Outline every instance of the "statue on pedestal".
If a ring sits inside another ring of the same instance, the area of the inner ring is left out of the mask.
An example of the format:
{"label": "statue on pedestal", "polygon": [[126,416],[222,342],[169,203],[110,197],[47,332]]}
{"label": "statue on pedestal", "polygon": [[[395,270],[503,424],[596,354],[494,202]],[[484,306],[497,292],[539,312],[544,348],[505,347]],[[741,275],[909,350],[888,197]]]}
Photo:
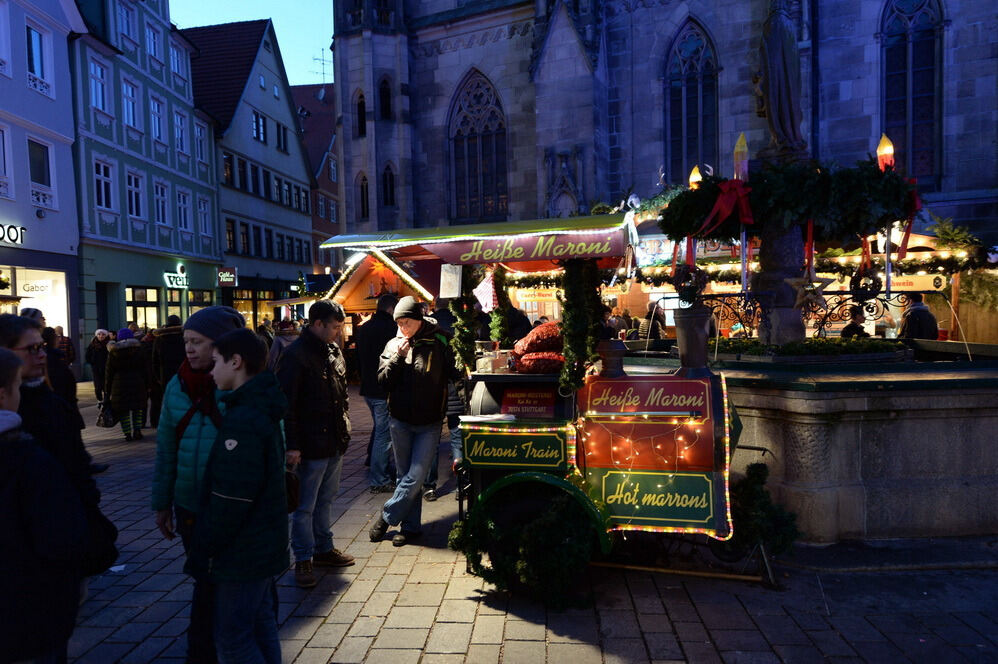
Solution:
{"label": "statue on pedestal", "polygon": [[754,80],[757,84],[756,93],[759,97],[758,114],[767,119],[771,138],[769,146],[760,151],[760,158],[783,160],[799,160],[807,157],[807,146],[800,129],[802,119],[801,104],[801,81],[800,60],[794,23],[791,17],[787,0],[772,0],[769,16],[764,24],[762,40],[760,46],[760,69]]}

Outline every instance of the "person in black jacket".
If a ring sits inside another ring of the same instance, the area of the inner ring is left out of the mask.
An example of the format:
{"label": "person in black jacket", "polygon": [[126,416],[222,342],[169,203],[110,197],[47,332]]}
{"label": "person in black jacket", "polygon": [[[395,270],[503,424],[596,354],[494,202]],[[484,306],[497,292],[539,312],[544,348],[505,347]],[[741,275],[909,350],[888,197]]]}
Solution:
{"label": "person in black jacket", "polygon": [[291,543],[295,559],[295,580],[298,587],[307,588],[317,585],[312,565],[339,567],[353,565],[355,558],[334,548],[332,530],[332,503],[338,489],[344,454],[350,439],[350,428],[345,363],[341,349],[335,342],[342,329],[345,313],[339,304],[321,299],[311,306],[308,313],[308,327],[279,357],[276,374],[289,404],[285,425],[287,465],[296,467],[300,482],[299,504],[293,515]]}
{"label": "person in black jacket", "polygon": [[104,391],[105,375],[108,351],[107,350],[107,344],[110,338],[110,333],[104,329],[97,329],[93,338],[85,352],[85,361],[91,365],[96,398],[98,402],[104,402]]}
{"label": "person in black jacket", "polygon": [[22,362],[15,353],[0,348],[0,530],[4,535],[4,544],[0,549],[0,597],[4,598],[0,605],[0,661],[66,661],[68,640],[74,628],[80,596],[82,571],[79,562],[85,553],[87,523],[80,497],[61,465],[21,429],[22,421],[16,411],[19,406]]}
{"label": "person in black jacket", "polygon": [[850,323],[845,326],[840,333],[840,338],[866,338],[871,336],[864,330],[863,325],[866,321],[865,312],[862,306],[858,305],[854,305],[849,308],[850,316]]}
{"label": "person in black jacket", "polygon": [[924,303],[922,293],[908,293],[909,304],[902,315],[902,321],[898,334],[898,338],[905,339],[913,339],[936,340],[938,336],[938,325],[934,316]]}
{"label": "person in black jacket", "polygon": [[376,523],[369,531],[371,541],[381,541],[389,527],[401,523],[401,532],[393,536],[392,545],[402,546],[421,534],[421,505],[420,490],[439,442],[448,394],[448,382],[461,378],[447,335],[431,320],[425,320],[416,299],[408,295],[400,300],[393,313],[399,332],[387,345],[382,353],[378,377],[379,383],[388,394],[389,423],[398,471],[403,475],[394,493],[384,505]]}
{"label": "person in black jacket", "polygon": [[394,491],[394,472],[391,461],[391,439],[389,433],[387,395],[378,383],[377,377],[380,357],[386,345],[395,335],[398,329],[392,317],[392,313],[398,301],[394,294],[384,294],[378,298],[377,310],[367,322],[358,328],[356,336],[358,363],[361,379],[360,393],[370,410],[373,423],[368,449],[369,466],[368,479],[371,493],[385,493]]}
{"label": "person in black jacket", "polygon": [[69,367],[65,354],[57,347],[58,335],[53,328],[47,327],[42,330],[42,336],[45,346],[47,366],[46,373],[50,386],[57,395],[74,408],[81,429],[85,427],[82,418],[79,414],[76,379]]}
{"label": "person in black jacket", "polygon": [[175,374],[186,357],[182,323],[180,317],[172,314],[167,320],[167,325],[155,331],[151,357],[152,380],[150,382],[150,423],[153,428],[157,427],[165,388]]}
{"label": "person in black jacket", "polygon": [[149,378],[144,349],[129,328],[123,328],[117,332],[116,341],[108,343],[109,355],[106,374],[106,389],[112,410],[120,420],[121,428],[126,441],[140,440],[144,437],[141,431],[147,399]]}

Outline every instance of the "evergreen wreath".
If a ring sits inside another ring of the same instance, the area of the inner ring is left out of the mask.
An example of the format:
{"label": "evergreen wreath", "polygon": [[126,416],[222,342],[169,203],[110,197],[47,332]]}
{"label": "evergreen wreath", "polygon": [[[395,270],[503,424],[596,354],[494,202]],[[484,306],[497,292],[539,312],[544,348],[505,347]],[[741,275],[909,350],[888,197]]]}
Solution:
{"label": "evergreen wreath", "polygon": [[[563,354],[565,359],[560,378],[560,391],[564,394],[571,394],[581,388],[584,382],[586,364],[592,356],[591,349],[595,349],[598,339],[591,339],[593,330],[591,309],[592,305],[592,292],[598,288],[598,283],[586,283],[585,278],[591,279],[599,272],[594,271],[592,266],[586,267],[586,259],[570,259],[563,262],[564,273],[563,278],[564,289],[559,298],[562,308],[562,319],[559,324],[563,339]],[[594,266],[595,261],[588,259]]]}
{"label": "evergreen wreath", "polygon": [[595,259],[587,259],[583,261],[582,280],[582,286],[586,295],[586,309],[589,314],[589,328],[586,340],[586,352],[587,362],[596,359],[597,355],[596,347],[599,342],[603,325],[603,311],[605,307],[600,293],[601,279],[601,274]]}
{"label": "evergreen wreath", "polygon": [[476,270],[470,265],[466,265],[462,267],[461,284],[461,296],[450,301],[449,309],[455,317],[454,332],[451,343],[458,365],[469,372],[475,370],[475,343],[477,336],[475,329],[475,325],[477,314],[475,307],[476,300],[473,294],[473,290],[477,282],[477,273],[481,270]]}
{"label": "evergreen wreath", "polygon": [[497,264],[493,271],[493,283],[497,297],[497,305],[490,314],[490,338],[494,341],[498,341],[500,348],[507,349],[512,347],[512,342],[510,338],[508,316],[511,305],[506,282],[506,268]]}

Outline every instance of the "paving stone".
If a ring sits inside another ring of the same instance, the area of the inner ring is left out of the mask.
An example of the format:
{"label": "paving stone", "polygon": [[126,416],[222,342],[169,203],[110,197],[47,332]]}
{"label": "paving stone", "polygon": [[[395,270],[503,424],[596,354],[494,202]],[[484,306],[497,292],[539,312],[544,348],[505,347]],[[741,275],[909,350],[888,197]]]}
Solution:
{"label": "paving stone", "polygon": [[366,602],[377,585],[376,581],[355,581],[343,595],[340,601],[347,602]]}
{"label": "paving stone", "polygon": [[306,641],[312,637],[323,622],[322,618],[312,617],[291,617],[280,627],[279,636],[282,640],[302,640]]}
{"label": "paving stone", "polygon": [[552,643],[557,642],[569,642],[598,643],[599,637],[599,632],[596,619],[591,611],[567,614],[563,613],[553,613],[549,615],[547,622],[547,640]]}
{"label": "paving stone", "polygon": [[446,587],[444,584],[416,584],[408,583],[400,590],[396,604],[400,606],[438,606],[443,598]]}
{"label": "paving stone", "polygon": [[347,633],[347,637],[375,637],[386,620],[381,617],[359,617],[353,623]]}
{"label": "paving stone", "polygon": [[370,646],[374,639],[371,637],[347,637],[342,640],[340,645],[335,652],[332,660],[338,664],[350,664],[363,662]]}
{"label": "paving stone", "polygon": [[474,622],[477,608],[477,603],[471,601],[451,600],[446,599],[441,602],[436,618],[437,622]]}
{"label": "paving stone", "polygon": [[388,566],[387,573],[390,574],[399,574],[408,575],[411,571],[416,562],[417,557],[412,555],[397,555]]}
{"label": "paving stone", "polygon": [[909,660],[902,651],[894,644],[889,641],[882,642],[865,642],[861,644],[861,649],[859,653],[863,660],[871,664],[883,664],[889,662],[903,662]]}
{"label": "paving stone", "polygon": [[387,574],[382,576],[376,587],[376,591],[383,592],[397,592],[401,590],[406,583],[407,577],[406,575],[396,574]]}
{"label": "paving stone", "polygon": [[136,643],[141,641],[147,637],[160,626],[158,623],[145,623],[134,622],[124,625],[105,639],[112,642],[125,642]]}
{"label": "paving stone", "polygon": [[993,643],[998,635],[998,622],[978,612],[956,612],[951,614],[978,632],[989,637]]}
{"label": "paving stone", "polygon": [[821,651],[813,645],[774,645],[773,648],[780,658],[786,664],[812,664],[823,661],[825,658]]}
{"label": "paving stone", "polygon": [[625,610],[608,610],[600,609],[599,616],[600,634],[605,638],[636,638],[641,636],[641,631],[634,612]]}
{"label": "paving stone", "polygon": [[712,631],[716,629],[727,630],[748,630],[755,629],[755,625],[747,613],[737,601],[726,604],[702,603],[695,603],[696,608],[701,617],[702,621],[707,629]]}
{"label": "paving stone", "polygon": [[151,622],[160,623],[170,619],[189,606],[187,603],[177,602],[158,602],[149,607],[133,618],[134,622]]}
{"label": "paving stone", "polygon": [[188,579],[187,575],[183,574],[174,574],[158,572],[140,584],[135,587],[135,591],[169,591]]}
{"label": "paving stone", "polygon": [[454,563],[432,562],[416,562],[409,574],[410,582],[427,583],[448,583],[452,577],[454,567]]}
{"label": "paving stone", "polygon": [[668,617],[674,622],[700,622],[701,618],[694,605],[684,598],[684,601],[665,601],[664,604]]}
{"label": "paving stone", "polygon": [[601,650],[597,644],[587,643],[549,643],[547,651],[548,661],[554,663],[589,664],[602,664],[603,658]]}
{"label": "paving stone", "polygon": [[334,648],[338,646],[349,628],[349,624],[341,623],[327,623],[321,624],[305,645],[309,648]]}
{"label": "paving stone", "polygon": [[471,639],[471,643],[480,644],[501,644],[503,641],[503,635],[505,623],[505,618],[502,616],[480,616],[475,620]]}
{"label": "paving stone", "polygon": [[924,662],[935,661],[944,661],[948,653],[952,653],[952,648],[937,636],[928,633],[914,634],[904,633],[900,634],[887,634],[888,638],[908,657],[916,661]]}
{"label": "paving stone", "polygon": [[[472,644],[469,645],[465,661],[466,664],[497,664],[500,656],[500,645],[494,645]],[[580,662],[579,664],[588,664]],[[554,662],[559,660],[551,660]]]}
{"label": "paving stone", "polygon": [[755,652],[729,651],[721,653],[722,659],[725,664],[781,664],[779,657],[771,652]]}
{"label": "paving stone", "polygon": [[[778,615],[753,615],[753,619],[765,638],[770,644],[810,646],[812,642],[789,615],[782,614]],[[873,629],[867,624],[867,629]]]}
{"label": "paving stone", "polygon": [[540,641],[512,641],[504,644],[501,651],[500,661],[506,664],[521,664],[529,662],[541,662],[545,661],[546,653],[546,646],[544,642]]}
{"label": "paving stone", "polygon": [[402,607],[396,606],[391,609],[384,623],[384,627],[389,628],[419,628],[423,627],[428,628],[433,625],[435,616],[437,611],[436,607]]}
{"label": "paving stone", "polygon": [[334,608],[326,618],[326,622],[339,623],[352,623],[355,618],[359,615],[363,605],[362,603],[340,601]]}
{"label": "paving stone", "polygon": [[379,631],[372,647],[375,649],[416,649],[421,652],[429,634],[429,628],[386,628]]}
{"label": "paving stone", "polygon": [[292,614],[298,617],[313,616],[328,616],[340,599],[340,595],[326,595],[314,593],[298,603]]}
{"label": "paving stone", "polygon": [[[368,652],[367,659],[364,660],[365,664],[417,664],[420,660],[422,654],[422,650],[400,649],[382,649],[374,648]],[[429,661],[424,658],[423,662]]]}
{"label": "paving stone", "polygon": [[546,629],[543,623],[539,624],[522,620],[507,620],[505,627],[504,638],[506,642],[513,640],[527,640],[544,641]]}
{"label": "paving stone", "polygon": [[825,617],[819,614],[806,612],[790,611],[789,613],[794,620],[801,629],[815,631],[825,630],[829,628],[829,624]]}
{"label": "paving stone", "polygon": [[134,649],[137,645],[130,643],[115,643],[105,642],[97,645],[75,661],[78,664],[106,664],[109,662],[118,662],[130,651]]}
{"label": "paving stone", "polygon": [[462,653],[466,652],[472,633],[472,625],[463,623],[437,623],[432,627],[425,650],[428,653]]}
{"label": "paving stone", "polygon": [[707,631],[701,623],[697,622],[676,622],[672,624],[680,641],[701,642],[709,642],[710,640]]}
{"label": "paving stone", "polygon": [[281,639],[280,644],[281,648],[282,664],[292,664],[303,650],[305,646],[306,641],[299,639]]}
{"label": "paving stone", "polygon": [[644,637],[648,652],[652,660],[664,660],[668,659],[673,660],[682,658],[683,654],[676,636],[671,633],[654,633],[646,633]]}
{"label": "paving stone", "polygon": [[695,662],[698,664],[721,664],[723,661],[714,646],[709,643],[680,641],[680,645],[688,662]]}
{"label": "paving stone", "polygon": [[119,606],[121,607],[108,606],[102,609],[87,619],[82,624],[86,626],[99,627],[119,627],[131,621],[145,609],[141,607]]}
{"label": "paving stone", "polygon": [[649,659],[645,645],[642,639],[624,638],[608,638],[603,641],[604,661],[608,664],[634,664],[642,662],[648,662]]}
{"label": "paving stone", "polygon": [[877,630],[884,634],[896,633],[897,634],[904,633],[913,634],[921,632],[925,629],[914,617],[904,614],[897,615],[876,615],[868,616],[867,619]]}
{"label": "paving stone", "polygon": [[94,647],[103,640],[116,631],[113,627],[95,627],[77,626],[71,636],[68,645],[68,653],[70,657],[78,657]]}
{"label": "paving stone", "polygon": [[[929,628],[931,631],[946,642],[953,645],[972,646],[990,647],[988,639],[975,630],[963,625],[948,625],[946,626],[938,626]],[[998,636],[994,634],[991,636]]]}
{"label": "paving stone", "polygon": [[465,660],[465,656],[463,653],[459,654],[428,653],[424,655],[420,661],[423,664],[463,664]]}
{"label": "paving stone", "polygon": [[294,660],[295,664],[327,664],[333,656],[334,648],[310,647],[306,645],[298,654]]}
{"label": "paving stone", "polygon": [[173,643],[174,639],[169,637],[154,637],[146,639],[136,647],[123,656],[120,661],[123,664],[145,664],[157,660],[157,656]]}
{"label": "paving stone", "polygon": [[448,583],[444,597],[447,599],[478,599],[481,597],[482,579],[475,577],[452,577]]}
{"label": "paving stone", "polygon": [[731,651],[769,652],[771,648],[761,633],[755,630],[738,630],[710,629],[709,633],[718,650],[722,652]]}
{"label": "paving stone", "polygon": [[637,610],[636,613],[641,631],[645,633],[654,632],[673,632],[672,624],[668,618],[664,613],[647,613]]}

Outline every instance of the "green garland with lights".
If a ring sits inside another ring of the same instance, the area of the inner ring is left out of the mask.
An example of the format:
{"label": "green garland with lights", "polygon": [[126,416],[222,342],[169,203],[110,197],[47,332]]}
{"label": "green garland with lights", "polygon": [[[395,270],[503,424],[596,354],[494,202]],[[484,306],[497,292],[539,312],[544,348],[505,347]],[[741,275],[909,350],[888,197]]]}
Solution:
{"label": "green garland with lights", "polygon": [[587,363],[591,357],[599,338],[592,338],[594,327],[591,319],[598,314],[592,307],[594,291],[598,300],[598,280],[593,276],[599,274],[593,259],[570,259],[563,262],[563,295],[559,295],[559,301],[562,306],[562,319],[559,324],[563,339],[563,354],[565,359],[560,378],[560,390],[566,394],[573,393],[582,387]]}
{"label": "green garland with lights", "polygon": [[510,339],[508,317],[511,305],[506,282],[507,270],[501,265],[497,265],[493,272],[493,282],[497,298],[496,308],[490,314],[490,338],[494,341],[498,341],[500,348],[507,349],[512,347],[512,340]]}
{"label": "green garland with lights", "polygon": [[476,285],[476,270],[470,265],[462,266],[461,279],[461,296],[450,300],[449,309],[455,317],[454,334],[450,341],[459,365],[469,371],[475,371],[475,342],[477,338],[475,330],[476,313],[475,304],[476,300],[473,294],[473,290]]}

